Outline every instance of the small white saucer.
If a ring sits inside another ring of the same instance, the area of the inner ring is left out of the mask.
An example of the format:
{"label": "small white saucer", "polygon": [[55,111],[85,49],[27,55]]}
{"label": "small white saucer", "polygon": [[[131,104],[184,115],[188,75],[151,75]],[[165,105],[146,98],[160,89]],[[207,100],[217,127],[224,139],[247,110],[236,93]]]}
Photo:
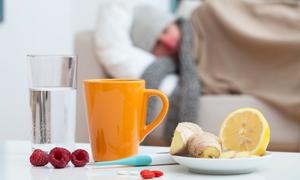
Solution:
{"label": "small white saucer", "polygon": [[201,158],[197,158],[182,156],[178,156],[172,155],[172,158],[178,163],[183,166],[188,167],[191,172],[199,173],[204,174],[240,174],[249,173],[254,171],[262,167],[271,159],[272,155],[269,151],[266,155],[259,157],[242,158],[224,159],[215,159]]}

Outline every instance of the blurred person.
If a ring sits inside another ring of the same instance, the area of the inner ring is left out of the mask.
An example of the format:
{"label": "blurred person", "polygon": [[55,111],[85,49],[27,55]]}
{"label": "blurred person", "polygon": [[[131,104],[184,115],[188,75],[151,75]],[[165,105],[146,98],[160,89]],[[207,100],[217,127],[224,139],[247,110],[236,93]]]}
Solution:
{"label": "blurred person", "polygon": [[[173,122],[188,121],[197,122],[198,98],[200,91],[196,75],[201,82],[201,93],[208,94],[248,94],[260,99],[288,117],[296,120],[300,120],[300,81],[299,76],[300,60],[300,2],[293,0],[257,0],[253,1],[241,0],[207,0],[191,14],[191,23],[185,20],[168,18],[171,14],[159,13],[159,9],[141,7],[137,7],[132,27],[132,39],[135,45],[155,55],[158,59],[144,71],[143,77],[147,80],[149,88],[156,88],[161,81],[161,76],[170,72],[178,74],[179,80],[177,86],[170,97],[172,107],[174,111],[169,113],[165,133],[169,139],[170,131],[174,129]],[[197,83],[197,87],[192,85]],[[170,70],[174,65],[174,69]]]}
{"label": "blurred person", "polygon": [[[133,16],[133,21],[131,29],[131,35],[134,45],[156,56],[156,60],[149,65],[143,73],[142,78],[146,80],[146,88],[158,89],[164,85],[171,89],[169,94],[170,104],[168,115],[163,124],[147,137],[145,141],[146,144],[157,145],[169,145],[175,128],[178,123],[186,121],[197,123],[199,106],[200,85],[197,76],[195,60],[192,55],[193,35],[191,25],[187,20],[181,19],[176,19],[172,14],[155,7],[144,5],[142,5],[135,8]],[[147,121],[148,123],[155,118],[156,113],[154,113],[156,105],[155,99],[150,99],[147,114]],[[176,75],[176,81],[173,81],[170,75]]]}
{"label": "blurred person", "polygon": [[[132,19],[127,16],[130,8],[124,9],[126,3],[108,11],[106,6],[101,12],[99,30],[97,37],[98,56],[112,77],[124,77],[145,78],[147,88],[156,88],[164,91],[170,97],[170,108],[167,118],[160,127],[153,132],[145,141],[153,145],[168,145],[175,127],[178,123],[183,121],[198,122],[199,94],[249,94],[271,105],[281,113],[295,119],[300,119],[300,83],[299,79],[300,57],[300,2],[293,0],[257,0],[253,1],[243,0],[210,0],[203,2],[201,6],[194,10],[189,21],[182,19],[176,19],[173,15],[152,6],[142,5],[135,7]],[[156,102],[150,99],[150,104],[147,116],[147,122],[154,120]],[[123,21],[117,23],[121,16]],[[152,55],[156,58],[154,61]]]}

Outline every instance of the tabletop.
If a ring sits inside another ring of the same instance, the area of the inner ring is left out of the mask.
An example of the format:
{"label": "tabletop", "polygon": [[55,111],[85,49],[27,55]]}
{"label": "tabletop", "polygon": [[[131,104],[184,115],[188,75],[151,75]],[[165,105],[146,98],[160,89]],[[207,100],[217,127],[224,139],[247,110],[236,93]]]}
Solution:
{"label": "tabletop", "polygon": [[[280,179],[291,180],[300,180],[300,153],[272,152],[273,156],[269,164],[265,167],[249,174],[233,175],[228,175],[224,176],[218,175],[210,175],[196,174],[191,172],[185,167],[178,165],[166,165],[143,167],[118,167],[114,166],[104,167],[95,167],[89,166],[78,168],[70,166],[63,169],[55,169],[48,165],[45,167],[32,167],[29,162],[29,158],[31,151],[31,146],[29,141],[5,141],[0,143],[0,180],[62,180],[66,179],[75,180],[93,180],[108,179],[112,180],[123,179],[142,179],[138,176],[128,175],[118,175],[118,172],[123,171],[132,172],[144,169],[160,170],[164,172],[164,176],[158,179],[166,180],[167,179],[173,180],[180,179],[195,179],[199,180],[203,179],[208,180],[272,180]],[[149,153],[164,152],[168,151],[168,148],[164,147],[149,147],[141,146],[139,152],[145,154]],[[85,149],[90,152],[90,148],[89,144],[76,144],[76,147]]]}

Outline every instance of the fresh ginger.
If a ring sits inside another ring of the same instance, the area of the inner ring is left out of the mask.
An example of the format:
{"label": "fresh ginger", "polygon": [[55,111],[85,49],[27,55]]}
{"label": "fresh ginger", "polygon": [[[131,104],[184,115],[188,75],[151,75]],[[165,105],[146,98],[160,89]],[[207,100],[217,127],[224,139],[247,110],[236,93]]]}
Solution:
{"label": "fresh ginger", "polygon": [[188,153],[194,157],[201,158],[219,158],[221,154],[221,145],[218,137],[213,134],[206,132],[200,132],[202,133],[197,133],[193,135],[189,138],[188,145]]}
{"label": "fresh ginger", "polygon": [[174,155],[177,154],[177,155],[182,154],[186,154],[187,152],[187,143],[189,139],[193,134],[197,133],[201,133],[203,132],[201,128],[196,124],[188,122],[184,122],[178,124],[175,130],[170,149],[170,153]]}

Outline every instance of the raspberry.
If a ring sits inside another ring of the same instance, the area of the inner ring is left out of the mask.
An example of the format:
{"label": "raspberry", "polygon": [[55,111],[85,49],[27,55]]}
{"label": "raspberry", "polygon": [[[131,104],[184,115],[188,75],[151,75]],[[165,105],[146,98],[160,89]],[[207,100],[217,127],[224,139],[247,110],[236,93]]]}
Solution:
{"label": "raspberry", "polygon": [[155,174],[155,177],[159,177],[163,176],[164,173],[162,171],[156,170],[151,171]]}
{"label": "raspberry", "polygon": [[76,167],[82,167],[86,165],[89,161],[89,156],[88,152],[82,149],[78,149],[72,153],[71,156],[71,161],[74,165]]}
{"label": "raspberry", "polygon": [[64,148],[60,148],[65,151],[65,152],[68,156],[69,158],[68,163],[70,160],[71,156],[71,152],[68,150]]}
{"label": "raspberry", "polygon": [[37,150],[34,150],[30,157],[30,163],[34,166],[45,166],[49,161],[48,154],[45,152],[39,149],[35,149]]}
{"label": "raspberry", "polygon": [[144,179],[151,179],[155,177],[155,176],[154,172],[153,172],[149,170],[142,170],[140,173],[141,177]]}
{"label": "raspberry", "polygon": [[70,160],[70,154],[71,154],[67,149],[58,147],[56,147],[52,149],[49,154],[49,162],[56,168],[62,168],[66,167],[66,166]]}

